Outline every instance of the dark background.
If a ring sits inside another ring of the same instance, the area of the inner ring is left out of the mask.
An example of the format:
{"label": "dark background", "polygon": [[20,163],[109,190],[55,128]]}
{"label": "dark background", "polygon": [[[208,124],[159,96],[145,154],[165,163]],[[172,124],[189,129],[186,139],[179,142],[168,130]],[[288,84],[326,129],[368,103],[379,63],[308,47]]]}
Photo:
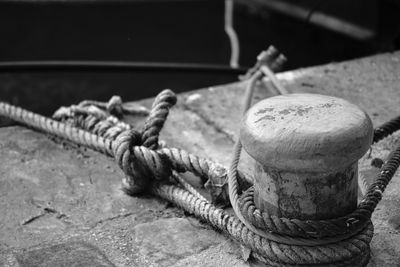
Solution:
{"label": "dark background", "polygon": [[[224,31],[224,1],[217,0],[145,1],[66,1],[25,1],[0,1],[0,62],[59,60],[73,60],[141,62],[167,62],[228,65],[230,54],[229,41]],[[277,1],[303,8],[307,13],[305,17],[291,15],[291,8],[286,12],[279,12],[268,7],[263,0],[239,0],[235,2],[234,25],[240,40],[240,65],[247,68],[253,65],[259,52],[272,44],[285,54],[289,60],[286,66],[286,70],[367,56],[377,53],[394,51],[399,48],[399,6],[396,1],[353,0],[299,1]],[[67,105],[87,98],[105,100],[118,93],[127,101],[153,96],[163,88],[170,88],[178,92],[219,84],[237,81],[237,73],[179,69],[175,70],[140,68],[125,70],[82,70],[77,71],[14,69],[0,68],[0,97],[4,100],[47,114],[60,105]],[[312,23],[318,12],[329,15],[371,31],[371,38],[362,39],[334,30]]]}

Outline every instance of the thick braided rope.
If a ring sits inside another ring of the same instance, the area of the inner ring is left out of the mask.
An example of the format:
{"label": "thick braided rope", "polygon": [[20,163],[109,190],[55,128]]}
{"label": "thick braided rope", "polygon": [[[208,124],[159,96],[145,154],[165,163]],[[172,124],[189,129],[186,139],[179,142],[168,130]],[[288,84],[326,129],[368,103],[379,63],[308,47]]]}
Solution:
{"label": "thick braided rope", "polygon": [[[378,142],[384,138],[394,133],[399,130],[400,130],[400,116],[398,116],[383,124],[375,128],[374,131],[373,144]],[[358,182],[360,190],[363,196],[364,195],[365,195],[367,190],[369,186],[369,182],[367,181],[363,175],[362,174],[359,178]],[[372,152],[372,146],[370,149],[370,155]]]}
{"label": "thick braided rope", "polygon": [[176,95],[172,91],[167,89],[158,94],[156,98],[153,103],[148,119],[147,119],[142,131],[142,142],[143,146],[153,149],[156,149],[158,145],[158,140],[159,134],[164,125],[164,124],[169,113],[169,109],[175,104],[177,100]]}
{"label": "thick braided rope", "polygon": [[[201,170],[208,169],[210,168],[204,167],[205,166],[207,166],[207,161],[203,161],[203,163],[197,159],[198,158],[194,156],[187,153],[182,153],[182,151],[175,149],[173,150],[163,149],[163,152],[168,155],[169,155],[170,158],[174,158],[173,162],[175,162],[177,158],[178,159],[182,159],[177,162],[182,162],[179,164],[174,166],[181,171],[184,170],[190,170],[200,175],[208,175]],[[116,154],[117,156],[118,158],[118,154]],[[199,167],[203,166],[203,168]],[[125,138],[128,139],[130,138]]]}
{"label": "thick braided rope", "polygon": [[108,139],[99,136],[73,126],[53,120],[18,107],[2,102],[0,102],[0,115],[7,117],[15,121],[43,132],[60,137],[75,143],[75,144],[82,145],[110,156],[113,156],[112,146],[112,142]]}
{"label": "thick braided rope", "polygon": [[180,172],[191,172],[196,175],[205,179],[209,179],[214,180],[219,177],[226,177],[227,170],[221,165],[205,158],[201,158],[186,151],[176,148],[163,148],[158,151],[159,153],[166,156],[171,160],[172,168]]}
{"label": "thick braided rope", "polygon": [[[121,141],[116,143],[123,144],[125,143],[123,142],[122,142],[123,140],[124,138],[126,142],[127,141],[132,139],[132,137],[126,137],[122,138],[124,137],[122,135],[121,139],[122,141]],[[113,150],[117,152],[115,152],[116,158],[125,158],[122,156],[117,156],[119,155],[118,151],[119,150],[114,148]],[[123,164],[121,167],[124,169]],[[193,168],[193,165],[192,166]]]}
{"label": "thick braided rope", "polygon": [[[233,226],[233,228],[226,226],[229,232],[236,238],[240,240],[254,250],[269,259],[273,262],[286,263],[290,265],[297,264],[309,264],[310,260],[315,263],[322,264],[333,262],[341,262],[348,258],[350,259],[361,253],[365,253],[371,236],[366,234],[368,238],[360,239],[358,235],[353,243],[345,243],[339,247],[335,244],[325,246],[308,248],[296,246],[289,246],[281,244],[268,240],[256,235],[241,224],[238,230]],[[130,132],[131,136],[120,135],[118,142],[102,138],[71,126],[60,123],[3,103],[0,106],[0,111],[2,115],[6,115],[11,118],[40,130],[51,133],[75,142],[79,144],[87,145],[90,147],[116,157],[122,168],[129,168],[129,158],[125,148],[130,146],[131,142],[136,139],[134,132]],[[155,161],[162,162],[157,157],[157,153],[149,153],[145,155],[149,150],[147,148],[134,146],[131,153],[137,158],[140,166],[145,166],[152,168],[151,172],[155,177],[164,175],[158,170],[157,166],[153,166]],[[203,211],[203,216],[207,216],[207,211],[203,210],[204,204],[196,201],[195,208]],[[183,191],[191,196],[196,197],[186,191]],[[192,165],[188,165],[188,169],[193,168]],[[177,197],[176,201],[180,200]],[[346,254],[343,251],[344,247]]]}
{"label": "thick braided rope", "polygon": [[[73,105],[67,108],[63,107],[59,108],[53,115],[53,118],[57,120],[67,122],[80,128],[89,130],[95,134],[114,139],[123,131],[131,129],[131,125],[119,120],[118,118],[107,111],[103,109],[109,106],[108,104],[95,101],[84,101],[77,105]],[[114,96],[108,103],[113,103],[116,96]],[[122,105],[122,100],[118,101],[120,107]],[[110,111],[123,109],[122,108],[116,109],[115,108],[110,110]],[[122,116],[120,113],[116,115]]]}
{"label": "thick braided rope", "polygon": [[208,200],[203,196],[191,185],[183,178],[175,172],[174,173],[173,171],[172,176],[178,183],[182,185],[182,187],[197,198],[202,200],[203,201],[208,202]]}
{"label": "thick braided rope", "polygon": [[125,114],[148,115],[149,113],[147,109],[143,107],[125,106],[123,104],[122,100],[120,96],[112,96],[110,100],[107,102],[103,102],[91,100],[85,100],[79,103],[78,105],[79,107],[83,107],[94,106],[102,109],[107,111],[110,114],[118,118],[122,118],[124,114]]}
{"label": "thick braided rope", "polygon": [[400,116],[398,116],[376,128],[375,127],[374,134],[373,143],[375,143],[390,135],[399,130],[400,130]]}
{"label": "thick braided rope", "polygon": [[[373,144],[378,142],[384,138],[390,135],[399,130],[400,130],[400,116],[398,116],[385,123],[380,126],[379,126],[374,129],[374,133]],[[367,181],[363,175],[359,176],[358,184],[362,195],[365,195],[367,190],[369,186],[369,182]],[[372,152],[372,146],[370,149],[370,155]]]}
{"label": "thick braided rope", "polygon": [[[196,168],[194,169],[196,173]],[[205,175],[205,174],[201,174],[201,175]],[[192,168],[192,171],[193,171],[193,168]],[[318,245],[320,242],[318,242]],[[192,165],[191,167],[193,167]],[[199,174],[198,172],[197,174]],[[282,240],[280,240],[281,242]],[[190,160],[189,160],[190,163]],[[190,166],[190,165],[189,166]],[[281,238],[280,239],[281,239]],[[279,239],[278,239],[279,240]]]}
{"label": "thick braided rope", "polygon": [[85,115],[78,115],[70,119],[72,124],[80,128],[88,130],[95,134],[102,136],[106,138],[114,139],[123,132],[131,129],[130,125],[120,121],[118,121],[116,117],[110,116],[105,119],[100,119],[93,115],[83,116]]}
{"label": "thick braided rope", "polygon": [[257,254],[259,259],[271,266],[297,266],[301,265],[312,266],[364,266],[369,256],[369,245],[374,231],[371,223],[359,234],[345,241],[337,242],[339,243],[312,247],[287,245],[272,241],[255,234],[251,231],[239,220],[227,214],[226,211],[217,208],[213,205],[197,198],[188,192],[171,185],[164,185],[160,184],[152,187],[152,191],[157,195],[172,202],[186,211],[208,222],[213,226],[218,229],[228,233],[234,238],[250,248]]}
{"label": "thick braided rope", "polygon": [[[24,112],[19,108],[11,108],[11,106],[1,102],[0,107],[3,113],[22,123],[27,123],[28,120],[35,121],[38,126],[37,129],[57,135],[67,139],[72,139],[73,142],[83,145],[110,155],[114,154],[111,149],[111,142],[108,140],[81,130],[43,117],[30,112]],[[206,177],[210,175],[215,175],[223,169],[218,167],[206,160],[201,160],[197,157],[188,153],[175,149],[162,149],[160,153],[169,156],[172,162],[180,162],[180,164],[176,164],[175,168],[181,171],[185,170],[193,172],[200,176]],[[306,236],[318,237],[325,234],[323,232],[319,233],[315,230],[314,224],[319,222],[307,221],[303,227],[300,221],[281,218],[282,222],[273,217],[270,221],[274,224],[268,225],[268,230],[293,235],[293,233],[287,231],[287,229],[293,229],[297,230],[294,234],[301,235],[303,231]],[[327,234],[337,231],[342,229],[343,222],[330,224],[322,220],[321,224],[323,224]],[[367,212],[361,212],[352,217],[357,222],[361,219],[370,217],[369,213],[367,208]],[[145,162],[144,149],[136,149],[140,159]],[[256,215],[254,222],[257,227],[263,227]],[[390,174],[394,171],[383,170],[382,174]],[[375,196],[371,191],[367,196]],[[395,165],[391,164],[392,170],[398,163]],[[258,214],[256,211],[249,214]],[[160,164],[161,160],[155,160]],[[209,170],[220,170],[215,172]],[[371,203],[369,200],[364,203]],[[387,178],[383,180],[390,181]],[[147,161],[151,162],[152,160]]]}
{"label": "thick braided rope", "polygon": [[[45,117],[8,104],[0,102],[0,114],[37,130],[48,133],[101,152],[110,156],[115,157],[117,163],[125,173],[133,179],[125,178],[123,183],[128,184],[128,189],[130,193],[137,193],[144,186],[148,185],[149,181],[143,178],[153,177],[159,180],[164,178],[170,176],[171,172],[169,166],[169,162],[182,160],[182,162],[174,164],[180,171],[185,170],[192,171],[196,173],[200,173],[205,176],[217,176],[221,171],[221,167],[208,160],[197,157],[181,150],[175,150],[163,149],[159,152],[154,151],[142,146],[134,146],[141,141],[141,136],[138,132],[131,130],[125,130],[116,136],[116,140],[112,141],[110,136],[103,137],[99,135],[107,135],[105,131],[100,131],[94,134],[82,129],[60,122]],[[89,123],[94,121],[95,117],[90,117],[88,122],[79,125],[87,127],[94,131],[96,130],[95,123]],[[134,162],[134,166],[130,166],[130,162]],[[133,145],[132,151],[129,150]]]}
{"label": "thick braided rope", "polygon": [[[179,169],[184,168],[188,170],[191,170],[196,171],[199,173],[201,173],[200,169],[199,171],[199,166],[204,165],[199,163],[192,164],[197,161],[195,156],[187,154],[185,155],[178,150],[174,150],[171,154],[168,150],[164,149],[163,151],[167,153],[164,154],[174,155],[170,157],[181,158],[186,158],[187,160],[182,161],[187,163],[185,164],[181,163]],[[122,145],[123,147],[123,145],[128,146],[130,146],[125,143],[130,139],[130,138],[123,136],[120,137],[120,142],[116,142]],[[118,158],[123,158],[127,159],[128,158],[120,155],[123,153],[119,153],[117,149],[113,149],[118,152],[115,153],[117,159]],[[122,163],[119,164],[124,168]],[[123,149],[122,149],[122,151],[127,151]],[[126,142],[123,142],[124,139]],[[187,167],[182,167],[182,166],[186,166]],[[203,175],[205,175],[204,172]]]}

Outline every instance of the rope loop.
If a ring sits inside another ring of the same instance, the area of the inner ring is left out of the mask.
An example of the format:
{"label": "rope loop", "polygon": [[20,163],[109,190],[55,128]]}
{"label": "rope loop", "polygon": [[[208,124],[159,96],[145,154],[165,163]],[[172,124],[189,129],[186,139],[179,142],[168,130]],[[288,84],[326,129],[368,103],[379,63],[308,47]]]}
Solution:
{"label": "rope loop", "polygon": [[140,145],[141,141],[141,137],[140,133],[135,130],[128,130],[123,132],[114,140],[113,144],[113,148],[114,157],[118,165],[124,172],[126,174],[130,172],[129,161],[130,156],[131,154],[131,150],[130,148],[134,146]]}
{"label": "rope loop", "polygon": [[123,171],[125,175],[122,181],[123,189],[126,193],[132,194],[136,194],[144,190],[144,189],[148,184],[146,177],[143,173],[144,171],[134,167],[131,163],[131,147],[134,146],[139,145],[141,141],[141,137],[140,133],[134,130],[127,130],[118,135],[118,136],[113,143],[113,147],[112,148],[115,160],[118,165]]}
{"label": "rope loop", "polygon": [[176,104],[177,100],[175,93],[168,89],[167,89],[158,94],[153,103],[152,108],[148,117],[142,130],[142,134],[143,146],[148,147],[154,149],[158,148],[158,140],[159,134],[163,127],[169,113],[169,109]]}

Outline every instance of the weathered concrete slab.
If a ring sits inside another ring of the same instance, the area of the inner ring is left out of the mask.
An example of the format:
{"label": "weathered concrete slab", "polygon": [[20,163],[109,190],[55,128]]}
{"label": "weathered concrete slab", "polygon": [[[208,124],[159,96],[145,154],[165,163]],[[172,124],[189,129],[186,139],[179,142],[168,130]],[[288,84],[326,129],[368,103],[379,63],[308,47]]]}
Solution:
{"label": "weathered concrete slab", "polygon": [[[0,266],[70,266],[73,262],[81,266],[141,266],[250,266],[241,259],[240,247],[226,237],[166,202],[149,196],[131,197],[124,195],[120,189],[122,173],[111,159],[92,151],[70,146],[59,141],[55,142],[45,135],[18,126],[0,129],[0,174]],[[312,68],[280,74],[280,78],[291,91],[320,93],[343,97],[367,110],[376,125],[400,113],[400,52],[348,62]],[[172,111],[161,137],[171,146],[181,147],[199,155],[213,159],[227,165],[230,161],[233,143],[237,131],[245,82],[182,94],[177,105]],[[400,176],[398,172],[389,186],[373,218],[376,233],[372,245],[373,257],[369,266],[400,266]],[[360,164],[360,174],[369,178],[378,171],[371,163],[371,159],[376,157],[385,158],[394,144],[400,142],[400,133],[374,146],[371,158],[364,157]],[[251,175],[250,159],[244,155],[241,168]],[[265,85],[260,85],[256,100],[271,94],[267,91]],[[128,119],[138,125],[144,122],[142,117]],[[146,100],[141,102],[148,106],[152,101]]]}

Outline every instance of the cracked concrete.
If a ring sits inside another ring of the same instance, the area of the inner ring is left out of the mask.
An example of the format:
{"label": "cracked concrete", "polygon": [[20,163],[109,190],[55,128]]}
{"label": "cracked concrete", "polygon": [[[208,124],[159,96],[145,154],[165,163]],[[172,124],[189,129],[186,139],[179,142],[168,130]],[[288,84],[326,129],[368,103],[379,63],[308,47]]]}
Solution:
{"label": "cracked concrete", "polygon": [[56,219],[62,219],[67,217],[66,215],[59,212],[52,208],[46,207],[47,208],[43,208],[42,212],[39,214],[35,216],[29,218],[25,220],[20,224],[22,225],[26,225],[31,223],[38,219],[47,215],[54,215]]}
{"label": "cracked concrete", "polygon": [[219,123],[211,119],[206,115],[202,112],[192,107],[193,103],[193,99],[189,104],[187,98],[185,101],[184,99],[184,104],[180,105],[182,106],[184,110],[195,113],[198,116],[209,126],[213,128],[218,132],[221,133],[226,136],[226,138],[230,140],[233,144],[235,140],[235,134],[232,132],[226,129],[223,125],[219,125]]}
{"label": "cracked concrete", "polygon": [[[69,266],[74,264],[83,266],[250,266],[241,257],[242,253],[239,245],[215,230],[166,202],[151,196],[129,197],[120,190],[120,181],[123,175],[113,160],[93,151],[78,147],[19,126],[0,128],[0,158],[4,161],[0,166],[0,256],[0,266]],[[279,77],[292,92],[324,93],[345,98],[367,110],[376,125],[400,113],[400,76],[400,53],[394,53],[348,62],[317,67],[280,74]],[[232,84],[191,92],[180,95],[178,105],[172,110],[161,136],[169,146],[180,147],[203,157],[207,157],[226,165],[230,163],[233,141],[237,133],[245,82]],[[396,174],[373,218],[376,233],[372,243],[372,258],[369,266],[399,266],[400,256],[399,208],[400,176]],[[364,157],[360,163],[360,174],[369,179],[377,172],[377,168],[370,165],[373,158],[385,158],[394,144],[399,143],[399,133],[374,146],[372,152],[372,158]],[[253,175],[251,158],[243,152],[240,169],[249,176]],[[254,102],[271,95],[266,82],[259,84]],[[129,117],[128,121],[139,127],[143,124],[143,117]],[[142,104],[149,106],[152,100],[143,100]],[[191,182],[195,184],[200,182],[191,176]]]}

